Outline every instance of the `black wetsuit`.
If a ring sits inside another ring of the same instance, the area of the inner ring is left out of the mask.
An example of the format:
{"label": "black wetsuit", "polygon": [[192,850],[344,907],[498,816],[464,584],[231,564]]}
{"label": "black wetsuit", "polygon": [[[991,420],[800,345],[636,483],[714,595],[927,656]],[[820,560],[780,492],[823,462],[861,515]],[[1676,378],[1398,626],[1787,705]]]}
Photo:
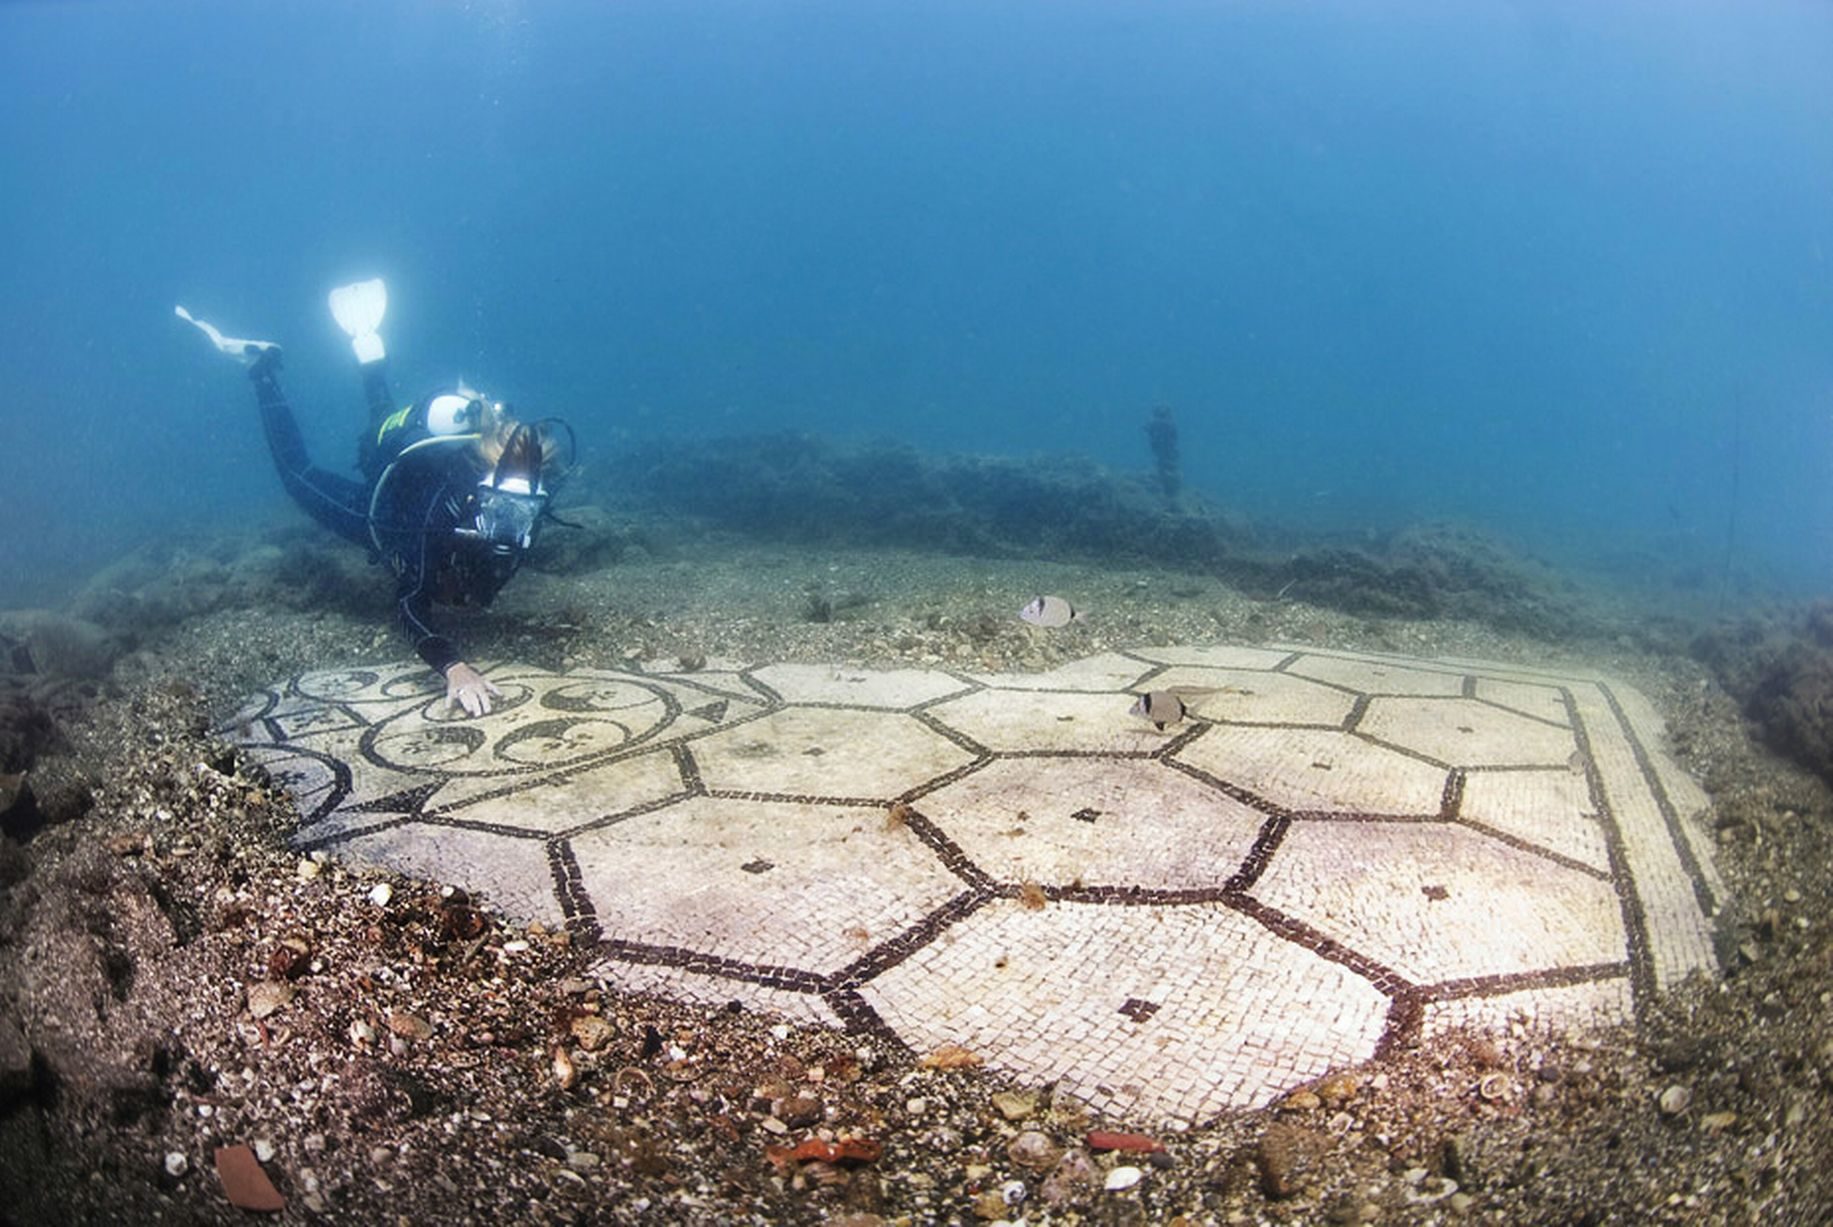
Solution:
{"label": "black wetsuit", "polygon": [[[358,455],[365,479],[361,482],[312,466],[297,423],[278,382],[278,350],[268,350],[251,368],[266,437],[285,489],[314,520],[346,540],[363,546],[397,575],[397,606],[401,624],[423,661],[441,673],[462,658],[455,643],[431,624],[432,604],[488,606],[521,563],[519,554],[506,558],[493,553],[486,543],[458,534],[459,526],[470,524],[480,473],[470,448],[461,443],[438,443],[404,452],[433,436],[425,429],[423,405],[398,414],[388,391],[383,361],[363,366],[364,386],[371,417]],[[377,482],[399,456],[379,503],[375,498]]]}

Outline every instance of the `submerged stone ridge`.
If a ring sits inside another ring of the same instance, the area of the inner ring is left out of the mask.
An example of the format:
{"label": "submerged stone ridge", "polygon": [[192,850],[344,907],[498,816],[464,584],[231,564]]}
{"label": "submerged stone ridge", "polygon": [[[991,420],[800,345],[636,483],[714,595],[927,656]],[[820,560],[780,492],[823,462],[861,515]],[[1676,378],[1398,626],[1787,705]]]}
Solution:
{"label": "submerged stone ridge", "polygon": [[[669,673],[491,667],[505,701],[485,719],[454,719],[418,664],[306,673],[254,699],[224,727],[295,796],[302,816],[294,845],[453,883],[523,920],[561,925],[602,952],[596,970],[611,985],[763,1009],[877,1035],[920,1052],[955,1043],[1014,1076],[1057,1083],[1102,1111],[1184,1123],[1267,1102],[1300,1084],[1451,1024],[1580,1026],[1629,1020],[1661,989],[1696,971],[1714,975],[1714,918],[1721,906],[1702,793],[1661,750],[1662,729],[1643,697],[1605,679],[1506,665],[1316,650],[1214,646],[1113,652],[1039,676],[771,664]],[[1161,730],[1126,714],[1134,693],[1162,685],[1202,688],[1189,721]]]}

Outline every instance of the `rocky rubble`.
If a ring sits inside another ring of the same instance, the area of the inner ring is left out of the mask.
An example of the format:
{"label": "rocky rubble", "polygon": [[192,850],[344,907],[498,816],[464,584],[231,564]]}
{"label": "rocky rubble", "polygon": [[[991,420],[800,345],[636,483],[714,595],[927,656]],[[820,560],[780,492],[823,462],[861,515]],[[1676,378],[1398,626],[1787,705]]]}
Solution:
{"label": "rocky rubble", "polygon": [[[1676,748],[1714,793],[1723,866],[1743,904],[1727,920],[1726,981],[1682,986],[1635,1030],[1562,1037],[1519,1025],[1502,1034],[1447,1036],[1301,1088],[1266,1109],[1162,1133],[1150,1121],[1100,1120],[1052,1087],[1012,1084],[963,1053],[911,1053],[750,1013],[606,992],[566,933],[509,926],[482,901],[412,879],[361,875],[285,847],[292,816],[280,792],[206,731],[253,683],[322,660],[391,659],[400,654],[385,625],[344,609],[245,608],[229,602],[123,650],[82,706],[55,717],[34,773],[59,760],[90,789],[90,804],[0,850],[0,1203],[17,1222],[246,1222],[228,1192],[252,1162],[284,1201],[283,1222],[1223,1223],[1820,1223],[1833,1187],[1833,946],[1827,930],[1833,808],[1826,788],[1750,745],[1727,696],[1683,663],[1612,660],[1670,715]],[[894,665],[932,656],[1005,662],[1055,650],[987,612],[1038,576],[834,557],[788,567],[743,555],[622,566],[552,594],[538,584],[477,631],[494,651],[537,646],[593,663],[676,650]],[[1506,656],[1512,645],[1458,625],[1363,621],[1295,605],[1238,600],[1200,582],[1169,604],[1157,579],[1053,576],[1095,596],[1096,618],[1069,650],[1217,633]],[[801,617],[810,578],[877,599],[824,623]],[[563,641],[538,637],[563,604],[585,610]]]}

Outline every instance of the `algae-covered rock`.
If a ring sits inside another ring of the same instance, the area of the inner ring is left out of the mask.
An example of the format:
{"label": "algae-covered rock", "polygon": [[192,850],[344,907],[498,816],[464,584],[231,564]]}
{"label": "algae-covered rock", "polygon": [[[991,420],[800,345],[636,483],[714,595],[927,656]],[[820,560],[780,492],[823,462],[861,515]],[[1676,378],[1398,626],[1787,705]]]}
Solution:
{"label": "algae-covered rock", "polygon": [[102,626],[83,618],[48,610],[25,610],[0,613],[0,636],[12,646],[5,656],[11,672],[63,678],[93,679],[105,676],[125,646],[121,639]]}
{"label": "algae-covered rock", "polygon": [[1833,604],[1821,603],[1801,610],[1751,617],[1713,630],[1695,640],[1694,653],[1712,667],[1721,684],[1737,699],[1774,747],[1828,780],[1833,782]]}
{"label": "algae-covered rock", "polygon": [[170,954],[177,941],[171,924],[139,873],[99,847],[80,849],[34,890],[37,904],[27,912],[0,990],[18,1003],[25,1037],[65,1092],[112,1101],[117,1109],[128,1109],[157,1088],[153,1054],[167,1038],[142,1017],[136,992],[139,969]]}
{"label": "algae-covered rock", "polygon": [[1158,481],[1139,474],[1116,473],[1079,456],[1022,458],[924,453],[893,443],[844,444],[798,433],[704,440],[657,440],[626,449],[611,477],[616,491],[670,515],[688,515],[759,538],[838,545],[893,546],[1001,556],[1024,555],[1158,561],[1199,570],[1228,556],[1244,534],[1238,524],[1186,497],[1176,509],[1168,507]]}
{"label": "algae-covered rock", "polygon": [[594,571],[619,562],[630,547],[646,540],[642,531],[629,522],[596,505],[568,506],[559,514],[561,522],[546,525],[528,555],[527,566],[538,571],[566,575]]}

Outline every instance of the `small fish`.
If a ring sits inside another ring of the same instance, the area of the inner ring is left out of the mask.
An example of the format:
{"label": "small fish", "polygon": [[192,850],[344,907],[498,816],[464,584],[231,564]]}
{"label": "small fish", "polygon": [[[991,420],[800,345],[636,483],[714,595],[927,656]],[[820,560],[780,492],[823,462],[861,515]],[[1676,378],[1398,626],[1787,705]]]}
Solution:
{"label": "small fish", "polygon": [[1023,607],[1019,612],[1020,619],[1032,625],[1049,629],[1062,627],[1082,617],[1081,612],[1063,598],[1052,595],[1040,595]]}
{"label": "small fish", "polygon": [[1129,709],[1129,714],[1149,721],[1160,731],[1173,724],[1177,724],[1193,712],[1187,700],[1217,693],[1215,688],[1175,686],[1167,689],[1150,691],[1140,695]]}

